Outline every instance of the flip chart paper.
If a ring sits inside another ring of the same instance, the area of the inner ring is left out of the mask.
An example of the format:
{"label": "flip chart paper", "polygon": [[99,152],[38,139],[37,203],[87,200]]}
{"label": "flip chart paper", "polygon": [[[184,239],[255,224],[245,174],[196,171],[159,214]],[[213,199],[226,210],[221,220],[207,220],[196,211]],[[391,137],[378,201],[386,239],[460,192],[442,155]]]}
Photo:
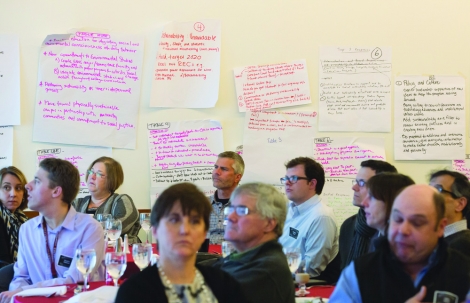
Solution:
{"label": "flip chart paper", "polygon": [[13,165],[13,127],[11,126],[0,126],[0,168]]}
{"label": "flip chart paper", "polygon": [[372,132],[390,132],[391,126],[391,48],[387,47],[320,47],[319,98],[319,131]]}
{"label": "flip chart paper", "polygon": [[314,158],[317,162],[321,163],[325,171],[325,177],[356,177],[361,162],[367,160],[380,160],[385,161],[385,142],[384,138],[361,137],[316,137],[313,144]]}
{"label": "flip chart paper", "polygon": [[43,43],[40,53],[33,140],[80,145],[101,146],[134,149],[136,141],[136,130],[140,92],[144,41],[142,37],[131,35],[88,32],[77,31],[73,34],[47,36]]}
{"label": "flip chart paper", "polygon": [[245,118],[244,131],[243,154],[245,165],[245,171],[242,181],[243,183],[252,182],[262,182],[272,184],[280,184],[280,178],[285,176],[285,168],[284,164],[290,159],[301,156],[313,156],[313,138],[316,134],[316,119],[317,113],[313,111],[247,111]]}
{"label": "flip chart paper", "polygon": [[239,67],[234,69],[235,84],[239,111],[244,112],[248,110],[255,111],[306,104],[311,103],[310,93],[307,69],[305,60],[298,60],[289,63],[285,63],[262,65]]}
{"label": "flip chart paper", "polygon": [[66,160],[72,163],[79,170],[80,176],[80,190],[77,197],[83,197],[90,194],[86,183],[86,171],[93,161],[102,156],[112,157],[112,148],[77,146],[67,146],[49,145],[51,146],[46,146],[36,151],[36,160],[37,166],[43,159],[50,158],[56,158]]}
{"label": "flip chart paper", "polygon": [[353,193],[352,186],[355,178],[344,177],[340,177],[328,178],[328,176],[325,180],[325,185],[321,195],[322,201],[328,205],[333,208],[337,222],[338,230],[346,219],[358,212],[358,208],[352,204],[354,191]]}
{"label": "flip chart paper", "polygon": [[465,81],[462,77],[452,76],[400,76],[395,79],[395,139],[394,143],[395,151],[395,160],[445,160],[462,159],[465,155]]}
{"label": "flip chart paper", "polygon": [[18,36],[14,35],[0,34],[0,109],[0,125],[20,125],[20,74],[19,51],[19,41]]}
{"label": "flip chart paper", "polygon": [[172,22],[164,28],[160,41],[155,64],[150,103],[150,107],[197,108],[207,108],[214,107],[218,99],[220,70],[221,30],[221,22],[217,20],[201,20],[192,22]]}
{"label": "flip chart paper", "polygon": [[452,169],[463,174],[468,178],[470,178],[470,154],[466,154],[465,157],[465,159],[457,159],[452,161]]}
{"label": "flip chart paper", "polygon": [[221,125],[219,121],[211,120],[197,120],[195,121],[159,122],[148,123],[148,142],[150,163],[151,183],[151,187],[166,187],[174,183],[185,182],[191,182],[199,186],[208,186],[212,187],[212,171],[219,153],[223,152],[223,134]]}

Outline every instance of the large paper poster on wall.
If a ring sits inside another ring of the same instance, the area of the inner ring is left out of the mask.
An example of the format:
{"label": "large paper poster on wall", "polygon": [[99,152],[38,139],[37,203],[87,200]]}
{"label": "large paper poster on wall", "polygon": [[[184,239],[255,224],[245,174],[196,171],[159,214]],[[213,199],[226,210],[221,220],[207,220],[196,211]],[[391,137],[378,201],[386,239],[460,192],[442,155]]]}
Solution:
{"label": "large paper poster on wall", "polygon": [[214,107],[218,99],[220,71],[221,27],[221,20],[201,20],[190,22],[172,22],[164,28],[159,44],[154,70],[150,103],[150,107],[199,108],[207,108]]}
{"label": "large paper poster on wall", "polygon": [[194,121],[158,122],[147,123],[147,127],[151,182],[151,186],[156,194],[162,191],[171,184],[183,182],[190,182],[195,184],[207,193],[213,190],[212,181],[212,170],[217,159],[217,155],[223,151],[223,134],[221,125],[219,121],[211,120],[196,120]]}
{"label": "large paper poster on wall", "polygon": [[313,111],[247,111],[245,117],[243,151],[243,156],[245,164],[245,173],[242,179],[242,183],[251,182],[261,182],[280,185],[280,177],[285,176],[285,168],[284,164],[291,159],[301,156],[310,157],[313,155],[313,138],[316,134],[316,119],[317,113]]}
{"label": "large paper poster on wall", "polygon": [[319,131],[341,131],[352,132],[356,131],[367,132],[389,132],[391,128],[391,47],[320,47],[319,82]]}
{"label": "large paper poster on wall", "polygon": [[20,125],[20,73],[19,50],[19,40],[17,35],[12,35],[0,34],[0,113],[0,125],[6,126],[7,125]]}
{"label": "large paper poster on wall", "polygon": [[334,209],[339,229],[344,220],[357,213],[358,208],[352,204],[353,196],[354,193],[352,189],[361,162],[367,160],[380,160],[385,161],[385,142],[384,138],[361,137],[315,137],[313,146],[314,154],[314,158],[317,162],[321,163],[325,171],[325,185],[322,192],[321,199]]}
{"label": "large paper poster on wall", "polygon": [[36,164],[39,165],[39,162],[47,158],[57,158],[69,161],[79,170],[80,176],[80,190],[77,197],[83,197],[89,194],[86,182],[86,173],[88,168],[93,161],[103,156],[112,157],[112,149],[110,148],[97,147],[52,145],[46,146],[45,145],[36,151]]}
{"label": "large paper poster on wall", "polygon": [[465,79],[457,76],[400,76],[395,79],[395,135],[394,139],[395,155],[395,160],[445,160],[462,159],[465,155],[466,140],[465,135]]}
{"label": "large paper poster on wall", "polygon": [[285,63],[239,67],[234,69],[234,73],[236,90],[238,107],[240,112],[244,112],[248,110],[255,111],[306,104],[311,103],[310,93],[307,69],[305,60],[299,60],[288,63]]}
{"label": "large paper poster on wall", "polygon": [[11,126],[0,126],[0,168],[13,165],[13,127]]}
{"label": "large paper poster on wall", "polygon": [[470,179],[470,154],[466,154],[464,159],[456,159],[452,161],[452,169],[463,174],[468,178]]}
{"label": "large paper poster on wall", "polygon": [[58,143],[112,147],[134,149],[136,142],[136,131],[140,93],[144,41],[142,37],[131,35],[78,31],[72,34],[47,36],[42,45],[40,53],[33,136],[33,140]]}

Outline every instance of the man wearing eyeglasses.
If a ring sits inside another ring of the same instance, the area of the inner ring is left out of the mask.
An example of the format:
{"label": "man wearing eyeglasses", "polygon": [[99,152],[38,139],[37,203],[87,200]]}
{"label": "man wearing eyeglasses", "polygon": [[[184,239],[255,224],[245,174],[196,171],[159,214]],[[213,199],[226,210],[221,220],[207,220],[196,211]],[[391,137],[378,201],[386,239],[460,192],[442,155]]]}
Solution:
{"label": "man wearing eyeglasses", "polygon": [[358,213],[345,220],[341,226],[339,240],[339,248],[341,259],[341,270],[345,267],[352,261],[358,257],[367,253],[370,251],[370,245],[371,241],[377,233],[377,230],[367,225],[365,214],[362,203],[368,194],[366,184],[371,177],[382,172],[392,172],[396,173],[397,169],[392,165],[387,162],[378,160],[367,160],[362,162],[355,180],[353,180],[352,190],[354,191],[353,202],[352,200],[353,205],[359,207]]}
{"label": "man wearing eyeglasses", "polygon": [[247,183],[236,188],[231,197],[231,204],[223,210],[228,220],[225,232],[225,239],[231,242],[238,251],[219,261],[212,266],[218,267],[232,275],[241,285],[249,302],[257,303],[261,302],[278,303],[295,303],[295,291],[290,270],[278,239],[282,233],[287,210],[285,197],[273,186],[261,183]]}
{"label": "man wearing eyeglasses", "polygon": [[325,174],[322,166],[311,158],[299,157],[289,161],[286,165],[286,176],[280,179],[281,183],[285,185],[285,192],[290,201],[283,233],[279,241],[284,248],[300,248],[302,261],[298,270],[309,273],[312,277],[332,283],[336,282],[340,273],[340,263],[338,251],[338,230],[333,209],[322,202],[320,197],[325,181]]}
{"label": "man wearing eyeglasses", "polygon": [[241,156],[235,152],[231,151],[227,151],[219,154],[212,173],[212,177],[213,185],[216,189],[213,195],[209,198],[212,204],[213,210],[210,216],[209,237],[209,244],[221,244],[224,239],[224,231],[225,219],[224,210],[229,204],[229,199],[232,193],[238,185],[244,173],[244,162]]}
{"label": "man wearing eyeglasses", "polygon": [[445,200],[445,216],[447,219],[447,225],[444,230],[444,237],[449,246],[467,255],[470,251],[470,231],[467,225],[468,223],[465,216],[468,214],[468,202],[470,198],[470,183],[466,176],[457,172],[445,170],[440,170],[432,174],[430,178],[430,185],[436,188],[443,196]]}

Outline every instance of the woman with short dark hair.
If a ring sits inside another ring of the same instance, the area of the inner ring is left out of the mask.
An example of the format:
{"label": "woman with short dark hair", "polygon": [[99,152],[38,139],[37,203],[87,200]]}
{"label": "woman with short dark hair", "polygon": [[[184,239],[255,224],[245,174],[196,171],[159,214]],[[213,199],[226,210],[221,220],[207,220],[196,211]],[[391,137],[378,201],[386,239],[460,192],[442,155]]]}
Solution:
{"label": "woman with short dark hair", "polygon": [[158,243],[160,257],[158,263],[129,278],[120,287],[115,300],[116,303],[127,302],[189,302],[193,303],[220,302],[245,302],[239,284],[228,274],[216,268],[195,265],[197,252],[206,237],[209,225],[209,217],[212,207],[207,197],[191,183],[179,183],[171,186],[161,193],[153,206],[151,215],[152,233]]}
{"label": "woman with short dark hair", "polygon": [[137,236],[140,229],[139,214],[130,196],[123,194],[114,193],[124,181],[124,175],[122,167],[119,162],[109,157],[100,157],[94,161],[89,167],[86,174],[86,180],[90,195],[83,198],[79,198],[74,201],[73,205],[77,212],[92,214],[96,217],[97,214],[111,214],[113,218],[118,219],[122,221],[122,231],[121,236],[128,235],[129,244],[140,242]]}

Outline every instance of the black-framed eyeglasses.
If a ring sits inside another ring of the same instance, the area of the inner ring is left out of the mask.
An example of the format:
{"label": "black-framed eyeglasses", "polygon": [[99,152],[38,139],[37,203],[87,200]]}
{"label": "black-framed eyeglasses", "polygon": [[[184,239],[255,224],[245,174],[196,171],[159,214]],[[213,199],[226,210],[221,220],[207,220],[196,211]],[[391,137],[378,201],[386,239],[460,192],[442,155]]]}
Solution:
{"label": "black-framed eyeglasses", "polygon": [[280,178],[281,185],[282,184],[286,184],[287,182],[288,181],[293,184],[297,183],[298,180],[309,180],[309,179],[305,177],[301,177],[294,175],[292,176],[287,176]]}
{"label": "black-framed eyeglasses", "polygon": [[89,170],[87,171],[89,176],[93,175],[94,174],[97,176],[95,177],[104,178],[105,176],[105,175],[99,172],[96,172],[92,170]]}
{"label": "black-framed eyeglasses", "polygon": [[352,184],[353,186],[357,184],[359,187],[363,187],[365,186],[367,182],[361,179],[362,180],[360,180],[354,179],[356,180],[352,180]]}
{"label": "black-framed eyeglasses", "polygon": [[228,216],[229,215],[231,214],[235,211],[238,216],[245,216],[249,214],[250,213],[254,213],[254,211],[248,210],[250,209],[246,206],[242,206],[242,205],[240,206],[228,206],[225,208],[224,209],[224,215]]}
{"label": "black-framed eyeglasses", "polygon": [[434,185],[434,186],[439,192],[439,193],[443,194],[445,193],[451,195],[453,199],[457,199],[461,197],[461,195],[458,195],[450,191],[444,189],[442,185],[438,184]]}

